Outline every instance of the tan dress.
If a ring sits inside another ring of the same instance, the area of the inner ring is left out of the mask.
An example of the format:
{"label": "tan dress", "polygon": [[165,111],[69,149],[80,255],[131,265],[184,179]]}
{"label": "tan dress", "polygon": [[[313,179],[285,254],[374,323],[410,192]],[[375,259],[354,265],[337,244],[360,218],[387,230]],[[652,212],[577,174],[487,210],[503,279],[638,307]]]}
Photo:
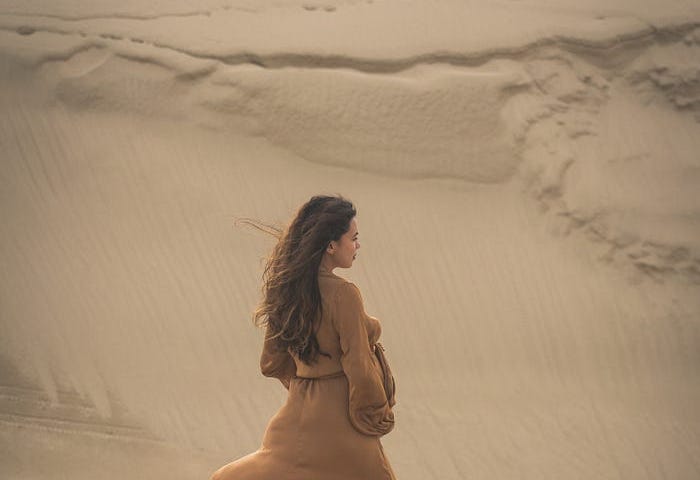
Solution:
{"label": "tan dress", "polygon": [[396,480],[379,438],[393,429],[394,415],[384,393],[379,367],[370,346],[380,338],[381,326],[377,319],[366,314],[359,289],[354,284],[322,268],[318,273],[323,312],[316,334],[321,351],[331,354],[331,359],[320,354],[318,363],[308,366],[288,352],[275,352],[266,336],[260,361],[261,371],[266,376],[278,378],[288,390],[286,402],[269,421],[259,449],[220,468],[213,476],[212,480]]}

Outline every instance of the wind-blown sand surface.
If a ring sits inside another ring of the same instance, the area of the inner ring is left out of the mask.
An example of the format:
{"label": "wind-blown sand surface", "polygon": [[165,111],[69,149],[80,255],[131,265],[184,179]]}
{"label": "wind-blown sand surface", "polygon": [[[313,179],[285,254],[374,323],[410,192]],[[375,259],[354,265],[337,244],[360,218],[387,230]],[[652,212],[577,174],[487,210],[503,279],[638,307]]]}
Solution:
{"label": "wind-blown sand surface", "polygon": [[700,478],[700,34],[700,5],[696,2],[511,1],[489,2],[310,1],[92,2],[0,2],[0,145],[2,152],[0,206],[0,474],[1,478],[206,479],[219,466],[258,448],[267,421],[285,399],[286,390],[257,370],[262,337],[249,320],[258,297],[263,260],[274,240],[253,229],[233,226],[235,216],[282,224],[314,193],[341,193],[356,202],[362,247],[352,270],[335,271],[361,286],[368,311],[383,322],[383,340],[398,382],[397,427],[382,442],[399,479],[691,479]]}

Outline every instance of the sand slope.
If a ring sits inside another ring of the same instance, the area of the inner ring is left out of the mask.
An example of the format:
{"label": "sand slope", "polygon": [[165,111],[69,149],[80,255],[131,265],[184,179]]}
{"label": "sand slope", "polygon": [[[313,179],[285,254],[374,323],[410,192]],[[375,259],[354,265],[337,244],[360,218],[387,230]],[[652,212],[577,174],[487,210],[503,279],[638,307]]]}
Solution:
{"label": "sand slope", "polygon": [[299,204],[315,193],[342,193],[357,203],[362,246],[353,270],[338,272],[360,285],[369,311],[383,321],[384,341],[399,383],[396,430],[384,439],[385,449],[401,479],[522,478],[696,478],[700,473],[700,179],[700,9],[693,3],[588,2],[539,2],[282,2],[171,2],[146,6],[136,2],[0,2],[0,143],[2,150],[0,276],[0,474],[9,478],[205,478],[220,465],[257,448],[266,422],[285,398],[281,385],[258,374],[259,335],[249,318],[258,296],[262,259],[273,244],[258,232],[232,226],[235,215],[283,223]]}

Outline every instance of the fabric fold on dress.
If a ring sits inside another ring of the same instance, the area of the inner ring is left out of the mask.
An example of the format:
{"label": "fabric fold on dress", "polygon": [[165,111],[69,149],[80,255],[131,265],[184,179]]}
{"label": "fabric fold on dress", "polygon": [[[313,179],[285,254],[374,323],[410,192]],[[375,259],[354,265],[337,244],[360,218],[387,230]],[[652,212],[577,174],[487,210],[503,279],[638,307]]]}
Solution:
{"label": "fabric fold on dress", "polygon": [[351,423],[360,432],[367,435],[384,435],[394,428],[394,414],[388,403],[380,374],[374,361],[374,355],[371,350],[365,320],[368,316],[364,310],[361,294],[357,286],[350,282],[339,285],[334,304],[336,310],[331,318],[339,336],[342,354],[340,360],[349,382],[349,415]]}

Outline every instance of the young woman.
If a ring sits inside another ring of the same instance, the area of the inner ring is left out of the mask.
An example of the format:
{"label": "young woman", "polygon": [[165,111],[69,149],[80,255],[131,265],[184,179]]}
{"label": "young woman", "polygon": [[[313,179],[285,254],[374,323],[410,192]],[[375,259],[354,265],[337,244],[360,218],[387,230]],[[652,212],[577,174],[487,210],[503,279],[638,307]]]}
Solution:
{"label": "young woman", "polygon": [[288,391],[286,402],[268,422],[260,449],[218,469],[210,480],[395,480],[395,475],[381,445],[380,437],[393,429],[394,415],[386,396],[380,371],[372,350],[381,333],[380,321],[365,312],[358,286],[333,273],[334,268],[351,268],[360,247],[355,209],[352,203],[340,196],[314,196],[300,208],[291,223],[279,236],[279,240],[268,261],[263,276],[263,298],[254,315],[254,322],[266,330],[260,366],[263,375],[277,378]]}

